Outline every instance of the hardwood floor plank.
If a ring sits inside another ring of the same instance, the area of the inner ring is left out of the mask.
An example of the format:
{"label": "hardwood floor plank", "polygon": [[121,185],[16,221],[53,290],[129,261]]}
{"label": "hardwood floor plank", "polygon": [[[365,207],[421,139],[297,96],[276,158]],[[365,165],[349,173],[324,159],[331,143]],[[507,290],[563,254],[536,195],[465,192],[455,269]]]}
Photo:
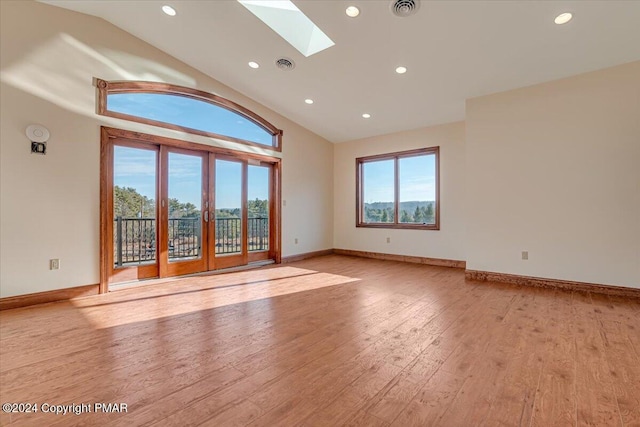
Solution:
{"label": "hardwood floor plank", "polygon": [[547,330],[549,303],[551,298],[547,290],[532,289],[532,297],[521,295],[514,302],[514,306],[504,318],[505,326],[501,335],[491,345],[497,352],[509,355],[504,378],[495,390],[488,414],[484,421],[483,426],[530,426],[534,401],[545,357],[549,344],[544,337]]}
{"label": "hardwood floor plank", "polygon": [[312,413],[305,419],[301,421],[298,425],[308,427],[340,426],[345,424],[353,415],[353,408],[348,404],[339,400],[334,400],[327,404],[326,404]]}
{"label": "hardwood floor plank", "polygon": [[439,369],[456,347],[452,345],[445,345],[440,338],[436,338],[399,374],[367,404],[366,410],[381,420],[391,423],[409,403],[422,387]]}
{"label": "hardwood floor plank", "polygon": [[366,412],[362,410],[360,410],[353,415],[344,425],[348,427],[387,427],[389,424]]}
{"label": "hardwood floor plank", "polygon": [[[607,376],[611,381],[618,407],[622,424],[626,426],[640,425],[640,359],[630,338],[636,330],[640,330],[640,317],[628,318],[628,307],[613,304],[610,298],[604,298],[592,295],[593,311],[600,326],[599,332],[602,340],[602,346],[608,362],[609,372]],[[628,328],[630,324],[634,329]]]}
{"label": "hardwood floor plank", "polygon": [[[200,423],[193,425],[242,426],[249,425],[259,418],[263,412],[258,406],[247,400],[244,400],[231,406],[226,410],[215,416]],[[186,426],[193,424],[185,423],[185,417],[181,416],[174,420],[170,418],[156,424],[161,425],[175,425]]]}
{"label": "hardwood floor plank", "polygon": [[390,425],[399,427],[449,425],[444,423],[441,419],[443,415],[449,407],[466,380],[443,371],[438,371],[433,375],[415,397],[410,401],[408,405],[395,419]]}
{"label": "hardwood floor plank", "polygon": [[388,384],[398,375],[401,369],[394,365],[382,362],[369,367],[363,374],[337,394],[336,399],[351,407],[355,412],[362,408]]}
{"label": "hardwood floor plank", "polygon": [[613,384],[611,380],[609,365],[605,355],[605,350],[601,334],[601,326],[596,318],[592,317],[593,309],[589,295],[575,293],[573,306],[576,348],[576,395],[581,396],[577,403],[577,424],[589,426],[622,426],[621,419]]}
{"label": "hardwood floor plank", "polygon": [[317,404],[313,400],[308,398],[297,397],[285,402],[281,405],[268,412],[251,423],[250,426],[262,426],[266,427],[277,426],[291,426],[298,425],[312,413],[317,409]]}
{"label": "hardwood floor plank", "polygon": [[473,372],[465,376],[465,382],[440,419],[443,425],[463,425],[469,423],[476,425],[481,425],[489,413],[495,392],[506,376],[506,369],[509,359],[509,355],[501,352],[495,352],[480,357]]}
{"label": "hardwood floor plank", "polygon": [[[271,368],[250,377],[245,377],[227,386],[218,387],[210,381],[203,381],[177,391],[139,408],[135,408],[132,415],[138,425],[156,423],[166,425],[198,425],[231,410],[233,414],[234,409],[239,403],[247,401],[244,406],[260,409],[251,411],[255,419],[265,412],[245,398],[247,396],[264,386],[274,379],[279,377],[284,372],[276,368]],[[229,417],[229,412],[224,418]]]}
{"label": "hardwood floor plank", "polygon": [[0,425],[31,426],[211,425],[394,426],[483,426],[640,425],[640,303],[628,299],[495,283],[465,282],[463,271],[449,268],[331,255],[288,264],[219,275],[178,278],[82,299],[0,312],[0,392],[3,402],[70,403],[121,402],[128,404],[127,413],[69,415],[0,413]]}
{"label": "hardwood floor plank", "polygon": [[551,301],[549,328],[555,332],[549,337],[550,343],[550,354],[546,358],[535,399],[531,425],[536,426],[560,425],[576,425],[577,398],[576,393],[576,351],[573,333],[572,308],[572,301],[570,292],[557,291],[555,295],[555,299]]}

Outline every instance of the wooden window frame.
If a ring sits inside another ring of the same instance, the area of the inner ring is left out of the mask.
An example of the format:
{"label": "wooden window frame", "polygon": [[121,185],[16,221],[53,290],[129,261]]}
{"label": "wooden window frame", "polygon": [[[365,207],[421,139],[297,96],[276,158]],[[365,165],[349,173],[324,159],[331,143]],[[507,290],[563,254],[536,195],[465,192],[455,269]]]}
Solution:
{"label": "wooden window frame", "polygon": [[[281,152],[283,131],[279,129],[257,114],[234,102],[220,96],[195,89],[166,83],[141,81],[106,81],[95,77],[94,82],[97,89],[97,114],[121,119],[180,131],[188,133],[272,150]],[[111,94],[121,94],[123,93],[140,93],[163,94],[180,96],[208,103],[225,109],[241,116],[256,124],[272,135],[272,144],[268,145],[220,134],[213,133],[133,115],[108,110],[107,97]]]}
{"label": "wooden window frame", "polygon": [[[356,227],[371,228],[398,229],[440,230],[440,191],[439,187],[440,183],[439,174],[439,146],[426,148],[396,152],[356,158]],[[398,164],[400,159],[404,158],[420,156],[423,155],[435,155],[435,207],[434,211],[435,219],[435,224],[425,224],[399,223],[399,197],[400,189]],[[385,160],[394,160],[394,223],[370,223],[364,222],[364,207],[363,203],[364,197],[363,165],[369,162],[380,161]]]}
{"label": "wooden window frame", "polygon": [[[280,158],[259,154],[242,152],[230,149],[127,130],[101,126],[100,183],[100,278],[99,293],[107,293],[111,282],[113,261],[113,223],[108,213],[113,211],[113,200],[110,188],[113,182],[113,140],[118,139],[118,145],[123,145],[150,149],[157,148],[159,157],[162,147],[212,153],[217,157],[225,157],[247,162],[254,161],[269,163],[273,169],[269,192],[270,198],[270,215],[273,219],[269,224],[270,240],[266,259],[273,259],[276,264],[280,264],[282,260],[282,231],[281,202],[282,162]],[[156,185],[156,197],[158,201],[161,195],[160,170],[158,170]],[[157,209],[158,227],[162,227],[162,209],[157,202]],[[158,263],[160,270],[157,276],[161,278],[166,277],[166,272],[162,271],[162,263]],[[249,262],[260,259],[259,255],[249,256]],[[160,168],[167,167],[160,157]],[[216,256],[213,250],[209,254],[210,259]],[[210,156],[209,165],[212,166],[214,159]],[[210,186],[213,182],[213,177],[210,173]],[[214,237],[209,235],[210,241]]]}

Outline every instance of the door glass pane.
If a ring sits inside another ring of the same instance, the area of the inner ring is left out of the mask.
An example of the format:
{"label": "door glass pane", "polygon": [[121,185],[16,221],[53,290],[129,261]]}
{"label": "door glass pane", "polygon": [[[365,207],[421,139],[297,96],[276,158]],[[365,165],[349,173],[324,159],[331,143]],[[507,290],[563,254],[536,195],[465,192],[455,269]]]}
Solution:
{"label": "door glass pane", "polygon": [[227,254],[240,253],[242,249],[242,177],[242,163],[216,159],[215,168],[215,254]]}
{"label": "door glass pane", "polygon": [[189,260],[201,258],[202,254],[201,248],[202,240],[201,214],[202,210],[202,157],[169,152],[168,157],[168,248],[169,261]]}
{"label": "door glass pane", "polygon": [[125,147],[115,145],[114,150],[114,177],[113,188],[114,224],[113,228],[114,252],[114,264],[115,268],[156,262],[156,159],[156,151]]}
{"label": "door glass pane", "polygon": [[263,251],[269,249],[269,183],[270,167],[249,165],[248,170],[248,251]]}
{"label": "door glass pane", "polygon": [[435,154],[399,158],[399,222],[403,223],[426,224],[435,224],[435,205],[436,201],[435,196]]}
{"label": "door glass pane", "polygon": [[393,223],[395,210],[394,194],[395,176],[393,159],[388,160],[374,161],[363,163],[363,206],[364,210],[363,217],[365,223]]}

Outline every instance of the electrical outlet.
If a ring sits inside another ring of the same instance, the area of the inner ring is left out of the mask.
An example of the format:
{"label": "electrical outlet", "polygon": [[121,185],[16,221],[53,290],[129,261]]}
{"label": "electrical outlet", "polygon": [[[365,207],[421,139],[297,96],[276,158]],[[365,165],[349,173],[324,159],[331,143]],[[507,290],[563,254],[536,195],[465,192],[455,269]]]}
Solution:
{"label": "electrical outlet", "polygon": [[391,239],[390,241],[390,237],[387,237],[386,239],[386,243],[390,243]]}
{"label": "electrical outlet", "polygon": [[282,200],[282,203],[283,207],[286,207],[287,203],[286,200]]}
{"label": "electrical outlet", "polygon": [[298,244],[298,238],[295,238],[294,241],[295,244]]}
{"label": "electrical outlet", "polygon": [[60,260],[58,259],[50,259],[50,270],[56,270],[60,269]]}
{"label": "electrical outlet", "polygon": [[522,251],[522,260],[528,260],[528,251]]}

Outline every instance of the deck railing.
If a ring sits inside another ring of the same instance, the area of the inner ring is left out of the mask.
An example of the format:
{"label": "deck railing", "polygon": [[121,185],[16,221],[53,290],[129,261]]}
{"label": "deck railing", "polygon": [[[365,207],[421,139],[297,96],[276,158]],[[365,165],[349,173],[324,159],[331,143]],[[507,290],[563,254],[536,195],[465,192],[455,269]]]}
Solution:
{"label": "deck railing", "polygon": [[119,216],[114,219],[114,262],[116,266],[123,266],[124,264],[149,262],[155,260],[156,244],[155,246],[156,226],[156,222],[155,218],[124,218]]}
{"label": "deck railing", "polygon": [[[114,222],[114,265],[119,266],[151,262],[156,261],[156,235],[157,231],[155,218],[133,218],[115,217]],[[168,230],[168,247],[170,260],[194,258],[201,256],[202,247],[201,236],[201,220],[199,216],[192,218],[179,218],[169,219]],[[215,225],[215,254],[231,254],[240,252],[242,247],[242,230],[240,218],[217,218]],[[269,222],[267,217],[248,218],[248,236],[247,245],[249,251],[263,251],[269,249]]]}

